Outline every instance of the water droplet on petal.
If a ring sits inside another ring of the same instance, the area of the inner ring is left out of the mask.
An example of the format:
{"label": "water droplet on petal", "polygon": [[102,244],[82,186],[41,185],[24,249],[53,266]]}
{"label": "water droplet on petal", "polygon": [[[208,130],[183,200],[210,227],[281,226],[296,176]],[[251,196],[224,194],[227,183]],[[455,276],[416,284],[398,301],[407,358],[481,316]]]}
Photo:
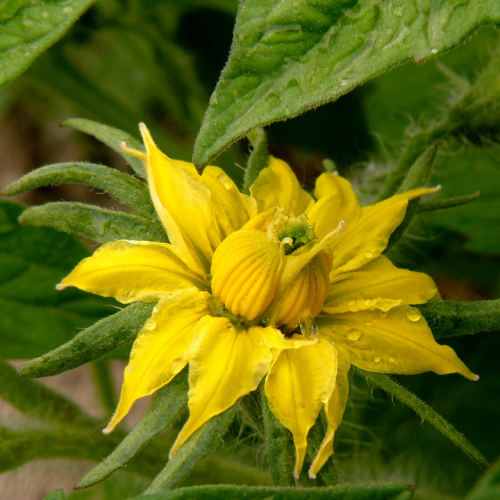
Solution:
{"label": "water droplet on petal", "polygon": [[309,338],[314,335],[318,334],[318,328],[313,318],[310,315],[302,317],[299,323],[300,329],[305,338]]}
{"label": "water droplet on petal", "polygon": [[381,360],[381,358],[377,356],[375,358],[374,356],[374,361],[375,363],[379,363]]}
{"label": "water droplet on petal", "polygon": [[366,301],[365,299],[365,304],[366,306],[370,306],[372,302],[371,300],[367,299]]}
{"label": "water droplet on petal", "polygon": [[352,300],[348,302],[349,307],[350,306],[354,306],[356,305],[356,301]]}
{"label": "water droplet on petal", "polygon": [[395,359],[393,357],[389,357],[389,361],[390,363],[394,363]]}
{"label": "water droplet on petal", "polygon": [[152,318],[149,318],[145,323],[144,328],[148,330],[153,330],[156,326],[156,320]]}
{"label": "water droplet on petal", "polygon": [[363,322],[364,322],[365,325],[369,326],[373,325],[374,321],[375,320],[371,317],[366,317],[368,318],[365,318]]}
{"label": "water droplet on petal", "polygon": [[385,318],[388,314],[388,310],[380,310],[379,313],[380,318]]}
{"label": "water droplet on petal", "polygon": [[298,410],[300,411],[304,411],[305,409],[305,405],[304,403],[300,403],[299,405],[298,403]]}
{"label": "water droplet on petal", "polygon": [[326,403],[327,402],[329,398],[328,399],[328,395],[329,394],[325,393],[321,395],[320,399],[322,403]]}
{"label": "water droplet on petal", "polygon": [[347,339],[354,341],[358,340],[360,338],[362,333],[361,330],[357,329],[354,328],[354,329],[349,330],[346,335]]}
{"label": "water droplet on petal", "polygon": [[372,252],[367,251],[365,254],[365,258],[368,259],[374,258],[373,257],[373,256]]}
{"label": "water droplet on petal", "polygon": [[227,330],[228,329],[232,329],[233,326],[232,323],[228,322],[226,325]]}
{"label": "water droplet on petal", "polygon": [[415,322],[419,321],[421,319],[421,315],[417,308],[408,308],[407,312],[406,313],[407,317],[410,321]]}

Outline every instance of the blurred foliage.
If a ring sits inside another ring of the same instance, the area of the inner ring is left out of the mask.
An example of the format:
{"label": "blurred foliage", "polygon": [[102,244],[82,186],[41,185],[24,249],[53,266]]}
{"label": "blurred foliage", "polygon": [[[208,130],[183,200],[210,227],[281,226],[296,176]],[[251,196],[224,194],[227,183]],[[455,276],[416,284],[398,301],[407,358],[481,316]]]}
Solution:
{"label": "blurred foliage", "polygon": [[[404,235],[387,254],[396,264],[433,275],[445,299],[459,300],[500,299],[500,184],[499,39],[497,30],[487,26],[464,42],[474,29],[463,30],[451,41],[441,40],[437,51],[387,72],[390,66],[417,56],[411,46],[402,60],[400,52],[376,71],[370,66],[359,69],[358,79],[339,80],[323,92],[313,105],[353,89],[336,101],[282,123],[275,123],[266,128],[269,150],[289,162],[305,185],[312,186],[314,178],[324,169],[322,160],[352,180],[364,205],[380,197],[387,176],[399,168],[404,172],[428,145],[439,142],[428,186],[442,185],[441,193],[433,195],[434,202],[481,191],[480,198],[467,206],[416,214]],[[210,98],[228,57],[238,5],[237,0],[100,0],[87,10],[63,38],[35,60],[35,56],[59,39],[69,24],[61,24],[54,36],[42,40],[22,63],[7,60],[10,45],[5,42],[13,15],[1,7],[1,66],[9,65],[10,74],[0,73],[4,84],[34,61],[27,71],[1,91],[0,108],[4,123],[20,124],[16,111],[25,110],[29,123],[42,123],[80,116],[127,132],[123,136],[108,128],[95,129],[82,120],[67,124],[94,135],[119,151],[119,140],[125,139],[133,148],[139,122],[146,122],[162,150],[174,158],[189,160]],[[49,228],[23,228],[16,221],[23,208],[3,200],[0,206],[0,328],[1,356],[10,360],[35,357],[51,351],[97,320],[104,321],[78,335],[77,342],[98,342],[99,356],[118,346],[107,344],[106,317],[115,312],[110,301],[71,290],[56,293],[53,286],[89,251],[78,240]],[[341,483],[388,482],[418,484],[414,498],[488,500],[498,497],[498,463],[480,479],[481,470],[426,422],[354,373],[347,413],[338,433],[335,460]],[[0,467],[2,472],[32,460],[59,457],[97,461],[110,455],[126,434],[122,429],[105,439],[99,434],[104,423],[86,413],[69,400],[31,380],[16,379],[8,365],[2,362],[0,397],[21,417],[4,421],[0,430]],[[396,378],[462,432],[492,462],[499,456],[498,424],[500,420],[499,331],[445,339],[481,379],[474,384],[455,376],[437,378],[432,374]],[[222,447],[198,466],[180,486],[221,482],[251,485],[270,485],[262,436],[262,422],[249,420],[248,407],[241,403]],[[167,451],[184,417],[146,445],[122,471],[90,489],[68,493],[70,499],[119,499],[141,494],[167,460]],[[216,161],[241,185],[250,148],[243,140]],[[96,229],[83,235],[107,242],[105,209],[88,214]],[[87,161],[102,162],[102,148],[79,134]],[[312,106],[298,101],[295,111],[267,106],[280,120]],[[124,345],[138,328],[129,321],[126,310],[121,311]],[[90,2],[50,2],[56,13],[74,3],[82,6],[69,21],[73,22]],[[217,137],[227,132],[223,122],[214,127],[209,116],[204,133]],[[134,233],[139,215],[127,213],[120,217]],[[232,66],[245,63],[246,45],[231,56]],[[49,150],[34,154],[39,166],[50,161]],[[262,140],[256,131],[249,141],[257,153]],[[124,171],[133,172],[121,156],[113,159]],[[32,2],[42,19],[46,2]],[[234,120],[243,132],[256,123]],[[268,40],[291,35],[277,31],[268,33]],[[259,126],[270,121],[254,109]],[[474,27],[489,17],[477,12]],[[46,497],[56,500],[65,498],[61,491]],[[459,42],[465,43],[444,55],[445,49]],[[53,211],[46,216],[51,223],[59,217]],[[18,1],[20,12],[30,3]],[[357,2],[336,2],[343,8]],[[154,498],[178,498],[169,493]],[[50,205],[32,210],[52,211]],[[373,78],[361,86],[353,87],[368,77]],[[301,478],[303,486],[316,484]],[[117,356],[127,357],[126,347]],[[35,146],[26,140],[27,151]],[[52,201],[61,198],[55,190]],[[199,490],[200,499],[208,490]]]}

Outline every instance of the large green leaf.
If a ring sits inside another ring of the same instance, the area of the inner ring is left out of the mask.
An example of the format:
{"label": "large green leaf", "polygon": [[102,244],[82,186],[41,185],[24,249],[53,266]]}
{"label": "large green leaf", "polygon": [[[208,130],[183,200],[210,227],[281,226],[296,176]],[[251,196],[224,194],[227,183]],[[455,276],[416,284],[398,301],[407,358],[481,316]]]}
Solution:
{"label": "large green leaf", "polygon": [[412,486],[399,484],[380,484],[371,486],[348,486],[321,488],[290,488],[246,487],[225,485],[207,486],[198,486],[178,489],[174,491],[137,497],[133,500],[193,500],[197,499],[210,500],[233,500],[237,499],[254,500],[352,500],[408,500],[412,498],[413,490]]}
{"label": "large green leaf", "polygon": [[90,255],[84,246],[72,237],[47,228],[26,228],[19,225],[17,219],[25,207],[15,203],[0,199],[0,304],[2,312],[0,316],[0,341],[3,357],[12,359],[19,358],[24,359],[41,355],[55,348],[75,335],[80,329],[113,312],[110,300],[86,294],[75,289],[56,291],[55,286],[82,259]]}
{"label": "large green leaf", "polygon": [[500,460],[498,460],[482,477],[474,488],[465,499],[467,500],[494,500],[500,498]]}
{"label": "large green leaf", "polygon": [[3,2],[0,7],[0,86],[4,86],[29,67],[35,58],[59,39],[95,0],[8,0]]}
{"label": "large green leaf", "polygon": [[285,120],[317,105],[334,100],[365,81],[411,59],[420,62],[443,53],[464,40],[482,24],[500,24],[500,4],[495,0],[472,0],[465,4],[440,0],[436,1],[408,2],[404,0],[385,2],[378,0],[330,0],[297,2],[293,0],[245,0],[240,6],[230,58],[213,95],[195,146],[194,161],[199,166],[205,165],[230,144],[243,136],[253,128],[280,120]]}

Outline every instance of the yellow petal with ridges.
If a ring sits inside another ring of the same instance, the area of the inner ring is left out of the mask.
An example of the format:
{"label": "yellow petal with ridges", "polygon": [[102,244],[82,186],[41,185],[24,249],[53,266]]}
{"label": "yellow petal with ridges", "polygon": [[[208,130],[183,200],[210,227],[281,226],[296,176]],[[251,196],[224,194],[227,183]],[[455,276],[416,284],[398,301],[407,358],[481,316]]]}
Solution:
{"label": "yellow petal with ridges", "polygon": [[351,365],[349,356],[346,350],[340,346],[336,348],[338,360],[338,366],[335,387],[330,399],[325,405],[325,413],[327,418],[328,426],[327,431],[319,450],[310,467],[309,473],[310,479],[315,479],[317,473],[333,453],[333,448],[335,433],[342,420],[347,402],[349,390],[349,386],[348,373]]}
{"label": "yellow petal with ridges", "polygon": [[141,123],[141,130],[147,151],[147,160],[146,165],[151,196],[157,212],[166,229],[171,242],[187,264],[201,274],[208,272],[214,249],[221,243],[221,235],[212,205],[210,190],[206,187],[193,164],[170,159],[158,149],[145,125]]}
{"label": "yellow petal with ridges", "polygon": [[201,179],[211,192],[212,207],[215,211],[216,217],[224,237],[241,228],[249,219],[249,215],[243,198],[235,184],[223,170],[217,167],[209,166],[204,169]]}
{"label": "yellow petal with ridges", "polygon": [[303,190],[291,168],[283,161],[271,156],[269,159],[269,164],[267,168],[263,169],[250,189],[252,197],[257,201],[258,211],[263,212],[275,207],[283,207],[285,213],[289,215],[293,214],[297,216],[305,212],[314,202],[310,194]]}
{"label": "yellow petal with ridges", "polygon": [[286,350],[281,352],[274,363],[266,379],[265,391],[269,401],[270,408],[283,426],[290,430],[293,434],[296,451],[296,461],[293,475],[298,478],[303,463],[307,447],[307,434],[317,418],[322,406],[330,399],[334,388],[337,369],[337,355],[332,345],[327,341],[321,338],[317,344],[293,350]]}
{"label": "yellow petal with ridges", "polygon": [[380,255],[387,245],[390,236],[403,220],[407,209],[408,201],[428,193],[433,193],[437,189],[421,188],[405,193],[396,195],[388,199],[371,206],[363,207],[357,220],[349,225],[346,223],[344,232],[329,245],[334,254],[333,268],[330,275],[331,279],[340,274],[357,269],[376,258]]}
{"label": "yellow petal with ridges", "polygon": [[124,380],[118,407],[110,423],[103,432],[110,433],[129,411],[136,400],[152,393],[167,384],[185,367],[189,360],[189,348],[195,327],[202,317],[208,313],[208,301],[210,297],[208,293],[192,288],[171,294],[165,294],[154,309],[152,317],[148,319],[133,345],[129,363],[124,372]]}
{"label": "yellow petal with ridges", "polygon": [[342,274],[334,278],[331,282],[330,291],[323,307],[323,313],[335,315],[339,313],[378,309],[386,311],[403,303],[410,304],[423,304],[432,299],[437,294],[437,288],[432,279],[427,274],[396,268],[387,257],[382,255],[356,271]]}
{"label": "yellow petal with ridges", "polygon": [[352,364],[364,370],[380,373],[415,374],[432,371],[438,374],[460,373],[471,380],[477,380],[477,376],[471,373],[450,347],[437,344],[425,320],[416,308],[404,305],[386,312],[376,311],[338,314],[333,318],[317,318],[317,323],[322,335],[343,346],[349,353]]}
{"label": "yellow petal with ridges", "polygon": [[115,298],[123,303],[158,300],[164,293],[192,287],[194,286],[205,291],[208,287],[205,276],[201,277],[189,268],[176,254],[171,245],[160,243],[129,241],[123,240],[106,244],[97,249],[93,255],[81,261],[76,267],[56,288],[63,289],[69,286],[74,286],[83,290],[103,296]]}
{"label": "yellow petal with ridges", "polygon": [[355,223],[359,217],[361,212],[358,198],[351,185],[347,180],[337,175],[325,173],[320,175],[316,182],[315,196],[319,199],[308,211],[307,214],[310,222],[314,224],[316,236],[320,239],[337,227],[340,221],[344,221],[347,229]]}
{"label": "yellow petal with ridges", "polygon": [[189,383],[189,401],[190,417],[178,436],[170,452],[171,458],[188,438],[209,419],[231,407],[243,396],[256,389],[262,379],[269,369],[272,359],[271,349],[266,340],[267,335],[272,335],[271,340],[275,341],[276,333],[274,328],[251,327],[247,329],[237,328],[226,318],[217,318],[206,316],[197,324],[190,348]]}

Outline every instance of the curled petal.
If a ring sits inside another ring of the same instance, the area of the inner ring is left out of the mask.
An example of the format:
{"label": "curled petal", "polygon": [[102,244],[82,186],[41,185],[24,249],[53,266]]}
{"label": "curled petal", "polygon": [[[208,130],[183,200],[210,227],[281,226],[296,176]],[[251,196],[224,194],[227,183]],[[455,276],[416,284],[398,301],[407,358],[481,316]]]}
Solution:
{"label": "curled petal", "polygon": [[328,424],[327,431],[319,450],[311,465],[309,472],[309,476],[314,480],[317,473],[333,453],[333,448],[335,433],[342,420],[347,402],[349,390],[349,386],[348,373],[351,365],[348,352],[340,346],[336,348],[338,360],[338,364],[335,387],[330,400],[324,405]]}
{"label": "curled petal", "polygon": [[381,256],[365,265],[359,270],[342,274],[332,280],[330,291],[323,307],[323,313],[334,315],[339,313],[378,309],[386,311],[403,303],[410,304],[421,304],[429,301],[436,295],[437,289],[432,279],[427,274],[396,268],[386,256]]}
{"label": "curled petal", "polygon": [[137,301],[151,301],[159,299],[164,293],[187,288],[196,287],[202,290],[208,287],[206,279],[190,269],[177,255],[174,248],[168,244],[147,242],[125,241],[118,241],[103,245],[95,251],[93,255],[81,261],[76,267],[56,288],[63,289],[69,286],[74,286],[86,291],[108,297],[114,297],[122,303],[129,303]]}
{"label": "curled petal", "polygon": [[214,250],[221,242],[221,236],[219,227],[212,204],[210,191],[203,182],[194,165],[189,163],[170,159],[158,149],[145,125],[141,123],[141,130],[147,151],[146,167],[151,195],[157,212],[168,233],[171,243],[180,253],[184,261],[201,274],[208,272],[209,266]]}
{"label": "curled petal", "polygon": [[284,350],[277,357],[266,379],[265,390],[271,409],[282,425],[292,432],[296,450],[296,460],[294,474],[298,478],[304,459],[307,446],[307,434],[317,418],[322,406],[329,401],[334,388],[337,369],[337,354],[332,345],[324,339],[320,339],[317,344],[292,350]]}
{"label": "curled petal", "polygon": [[338,314],[333,318],[317,318],[317,323],[322,335],[343,346],[349,353],[352,364],[364,370],[380,373],[415,374],[432,371],[438,374],[460,373],[471,380],[477,380],[477,376],[471,373],[450,347],[437,344],[425,320],[417,309],[405,305],[394,308],[387,312],[376,311]]}
{"label": "curled petal", "polygon": [[271,156],[269,160],[269,166],[261,171],[259,176],[250,189],[252,197],[257,201],[258,211],[263,212],[275,207],[282,207],[286,214],[302,215],[314,202],[310,194],[303,190],[295,175],[289,166],[283,161]]}
{"label": "curled petal", "polygon": [[189,401],[190,417],[178,436],[169,456],[173,456],[186,440],[200,427],[212,417],[221,413],[232,406],[243,396],[256,389],[262,379],[269,369],[272,359],[271,349],[266,341],[267,335],[276,336],[274,328],[251,327],[247,329],[236,328],[227,318],[214,318],[207,315],[197,324],[190,350],[189,389]]}
{"label": "curled petal", "polygon": [[129,363],[124,372],[124,381],[118,407],[110,423],[103,432],[110,433],[129,411],[136,400],[152,393],[170,382],[186,365],[189,359],[189,347],[195,327],[202,317],[208,313],[208,293],[193,288],[170,294],[165,294],[154,309],[152,317],[146,321],[133,346]]}
{"label": "curled petal", "polygon": [[329,277],[333,280],[337,275],[357,269],[376,258],[380,255],[387,245],[390,236],[403,220],[407,209],[408,201],[428,193],[434,193],[436,189],[422,188],[397,195],[371,206],[362,207],[358,219],[346,225],[344,231],[330,246],[335,256],[332,271]]}

